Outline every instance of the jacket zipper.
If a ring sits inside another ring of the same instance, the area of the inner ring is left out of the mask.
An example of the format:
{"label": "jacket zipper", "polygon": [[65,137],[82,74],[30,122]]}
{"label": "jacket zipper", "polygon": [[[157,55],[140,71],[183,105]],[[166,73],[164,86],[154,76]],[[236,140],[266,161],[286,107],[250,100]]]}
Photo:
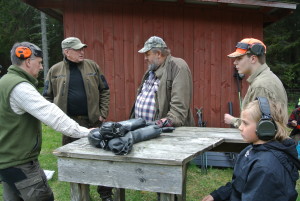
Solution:
{"label": "jacket zipper", "polygon": [[62,94],[62,96],[64,96],[65,84],[65,80],[63,83]]}

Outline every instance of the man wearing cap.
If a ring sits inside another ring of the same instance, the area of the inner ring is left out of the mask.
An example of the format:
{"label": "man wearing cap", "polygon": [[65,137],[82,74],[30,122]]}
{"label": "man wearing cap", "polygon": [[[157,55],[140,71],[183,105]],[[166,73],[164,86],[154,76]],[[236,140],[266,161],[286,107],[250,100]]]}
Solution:
{"label": "man wearing cap", "polygon": [[182,59],[171,56],[170,51],[163,39],[156,36],[151,36],[145,43],[143,48],[138,53],[144,53],[145,60],[148,64],[148,69],[143,77],[142,82],[139,88],[136,100],[131,112],[131,118],[142,118],[149,122],[153,122],[160,126],[172,126],[176,127],[181,126],[194,126],[194,121],[190,107],[192,99],[192,76],[189,68],[186,62]]}
{"label": "man wearing cap", "polygon": [[[249,87],[245,96],[242,103],[242,110],[250,102],[255,100],[257,96],[258,97],[266,97],[271,100],[275,102],[279,102],[283,104],[286,111],[283,111],[286,116],[286,122],[288,118],[287,107],[287,95],[284,87],[282,83],[278,77],[272,72],[266,63],[266,48],[265,44],[261,41],[257,39],[251,38],[246,38],[236,44],[236,51],[227,56],[234,59],[234,64],[239,74],[244,74],[249,76],[247,80]],[[234,125],[235,127],[239,126],[240,122],[239,118],[236,118],[228,114],[224,114],[224,119],[225,123]]]}
{"label": "man wearing cap", "polygon": [[[88,46],[82,43],[77,37],[68,37],[61,42],[64,57],[63,61],[56,64],[51,67],[47,75],[43,95],[48,100],[56,104],[69,116],[81,125],[89,128],[98,127],[107,117],[109,108],[110,94],[109,88],[105,78],[98,65],[94,61],[84,58],[84,49]],[[111,187],[98,187],[98,192],[101,192],[102,199],[107,201],[111,199],[112,191]],[[62,144],[64,145],[79,139],[77,138],[71,138],[63,135]]]}
{"label": "man wearing cap", "polygon": [[40,48],[33,44],[28,42],[17,43],[12,47],[11,54],[11,60],[12,64],[8,69],[8,73],[0,79],[0,176],[3,186],[3,201],[33,200],[44,201],[53,201],[54,197],[52,191],[47,182],[46,176],[40,166],[38,159],[41,150],[42,136],[41,121],[47,125],[64,134],[75,138],[88,137],[89,129],[80,126],[75,121],[71,119],[58,107],[41,96],[37,90],[38,78],[39,71],[43,69],[42,62],[42,52]]}

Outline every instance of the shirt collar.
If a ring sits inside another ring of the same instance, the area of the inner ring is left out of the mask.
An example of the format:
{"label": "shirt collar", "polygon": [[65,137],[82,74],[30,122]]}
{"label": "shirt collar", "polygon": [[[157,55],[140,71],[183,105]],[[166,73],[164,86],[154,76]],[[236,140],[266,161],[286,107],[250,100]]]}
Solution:
{"label": "shirt collar", "polygon": [[251,75],[249,77],[247,80],[247,82],[251,84],[255,79],[257,77],[264,71],[270,68],[268,66],[266,63],[257,68],[255,72]]}
{"label": "shirt collar", "polygon": [[156,77],[159,79],[161,79],[161,78],[163,74],[164,70],[168,64],[171,57],[171,55],[168,55],[165,60],[164,63],[163,62],[155,72]]}

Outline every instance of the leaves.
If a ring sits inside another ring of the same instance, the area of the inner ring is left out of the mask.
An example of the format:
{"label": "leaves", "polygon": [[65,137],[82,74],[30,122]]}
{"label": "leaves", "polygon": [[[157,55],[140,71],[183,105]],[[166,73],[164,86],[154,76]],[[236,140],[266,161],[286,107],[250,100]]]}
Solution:
{"label": "leaves", "polygon": [[294,13],[271,25],[265,28],[264,31],[265,42],[267,46],[267,62],[271,68],[274,73],[281,79],[286,88],[299,88],[300,78],[300,29],[300,8],[299,5]]}
{"label": "leaves", "polygon": [[[27,41],[31,42],[37,45],[41,48],[42,40],[41,34],[40,17],[40,11],[30,6],[19,0],[0,0],[0,48],[0,65],[7,69],[11,63],[10,60],[10,51],[14,43],[18,42]],[[54,19],[49,17],[47,21],[47,32],[49,52],[49,65],[51,66],[56,63],[62,60],[62,53],[60,44],[63,39],[63,27],[62,23]]]}

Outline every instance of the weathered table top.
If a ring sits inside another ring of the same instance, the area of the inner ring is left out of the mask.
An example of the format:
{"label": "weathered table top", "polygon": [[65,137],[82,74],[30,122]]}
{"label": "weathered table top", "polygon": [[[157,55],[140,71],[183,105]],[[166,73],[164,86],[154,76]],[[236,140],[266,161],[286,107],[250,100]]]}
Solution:
{"label": "weathered table top", "polygon": [[89,143],[87,138],[84,138],[59,148],[54,151],[55,156],[64,157],[101,160],[108,161],[132,162],[155,164],[178,165],[184,164],[198,155],[219,145],[223,142],[227,142],[242,143],[243,141],[237,129],[225,128],[212,128],[190,127],[179,127],[172,133],[163,133],[160,137],[150,140],[134,144],[133,149],[128,155],[122,156],[114,155],[111,151],[107,151],[97,148],[92,147]]}

